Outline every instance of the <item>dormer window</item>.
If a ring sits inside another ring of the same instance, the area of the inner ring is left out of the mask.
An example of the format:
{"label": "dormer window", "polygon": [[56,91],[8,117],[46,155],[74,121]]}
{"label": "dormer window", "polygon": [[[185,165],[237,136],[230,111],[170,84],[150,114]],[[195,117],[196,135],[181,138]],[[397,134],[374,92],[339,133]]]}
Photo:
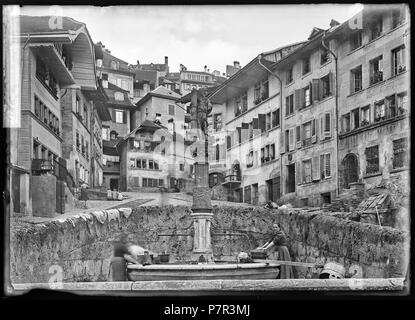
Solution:
{"label": "dormer window", "polygon": [[311,72],[310,59],[310,57],[307,57],[307,58],[303,60],[303,65],[302,65],[303,67],[302,74],[305,75]]}
{"label": "dormer window", "polygon": [[111,61],[111,69],[116,70],[118,70],[118,65],[116,61]]}
{"label": "dormer window", "polygon": [[124,101],[124,96],[122,92],[115,92],[114,96],[115,100],[120,101]]}

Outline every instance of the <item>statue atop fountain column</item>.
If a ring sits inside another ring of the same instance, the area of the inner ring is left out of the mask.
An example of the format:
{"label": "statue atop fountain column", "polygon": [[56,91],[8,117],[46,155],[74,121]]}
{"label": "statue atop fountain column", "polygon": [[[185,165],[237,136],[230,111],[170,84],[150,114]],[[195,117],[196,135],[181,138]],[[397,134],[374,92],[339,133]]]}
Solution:
{"label": "statue atop fountain column", "polygon": [[200,146],[195,155],[196,157],[194,166],[195,168],[195,181],[196,185],[193,191],[193,199],[192,214],[194,230],[194,241],[193,254],[199,256],[203,254],[209,261],[212,256],[211,238],[210,231],[211,221],[213,216],[212,209],[210,191],[208,183],[208,172],[209,168],[208,157],[208,134],[207,136],[208,125],[207,118],[211,111],[212,107],[208,99],[206,89],[192,91],[191,106],[191,120],[192,129],[197,129],[199,141],[198,147]]}

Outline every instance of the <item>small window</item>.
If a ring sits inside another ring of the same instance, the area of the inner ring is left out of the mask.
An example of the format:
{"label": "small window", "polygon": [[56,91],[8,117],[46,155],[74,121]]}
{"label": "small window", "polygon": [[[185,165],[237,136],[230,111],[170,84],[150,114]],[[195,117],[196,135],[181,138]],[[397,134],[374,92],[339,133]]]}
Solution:
{"label": "small window", "polygon": [[360,30],[358,31],[357,31],[351,35],[350,42],[351,51],[355,50],[356,49],[361,47],[362,45],[362,31]]}
{"label": "small window", "polygon": [[330,54],[328,49],[324,48],[322,48],[320,58],[320,64],[323,65],[330,61]]}
{"label": "small window", "polygon": [[393,169],[408,167],[409,163],[409,159],[408,138],[400,138],[402,139],[394,140],[393,143]]}
{"label": "small window", "polygon": [[175,106],[170,104],[169,103],[168,108],[169,115],[175,115]]}
{"label": "small window", "polygon": [[397,104],[398,110],[397,110],[399,115],[408,113],[408,97],[407,92],[402,92],[397,95]]}
{"label": "small window", "polygon": [[378,122],[386,119],[386,111],[385,104],[384,100],[380,100],[382,101],[379,101],[374,104],[375,118],[375,122]]}
{"label": "small window", "polygon": [[347,132],[350,131],[351,126],[350,125],[350,114],[348,113],[342,116],[342,126],[343,132]]}
{"label": "small window", "polygon": [[147,187],[148,186],[147,179],[148,178],[142,178],[142,185],[143,187]]}
{"label": "small window", "polygon": [[287,116],[294,113],[294,95],[292,94],[286,97],[286,116]]}
{"label": "small window", "polygon": [[405,48],[406,47],[402,46],[393,50],[392,51],[392,75],[396,76],[397,75],[405,71],[406,71],[405,51]]}
{"label": "small window", "polygon": [[309,58],[304,59],[302,63],[303,68],[302,73],[304,75],[309,74],[307,73],[311,72],[310,59],[310,57],[307,57]]}
{"label": "small window", "polygon": [[124,94],[121,92],[115,92],[114,95],[115,100],[120,101],[124,101]]}
{"label": "small window", "polygon": [[308,183],[312,181],[312,172],[311,159],[307,159],[309,160],[304,160],[302,164],[303,172],[303,183]]}
{"label": "small window", "polygon": [[352,110],[351,114],[352,120],[352,130],[360,127],[360,112],[359,108]]}
{"label": "small window", "polygon": [[362,67],[361,65],[351,70],[351,93],[354,93],[359,91],[362,90]]}
{"label": "small window", "polygon": [[364,126],[370,124],[370,106],[368,105],[366,106],[361,108],[361,126]]}
{"label": "small window", "polygon": [[307,107],[311,105],[311,93],[310,86],[306,86],[308,87],[304,88],[304,107]]}
{"label": "small window", "polygon": [[379,82],[383,81],[383,59],[382,55],[370,61],[370,85],[373,85]]}
{"label": "small window", "polygon": [[293,66],[291,66],[290,69],[287,70],[286,75],[286,84],[289,84],[293,82]]}
{"label": "small window", "polygon": [[366,158],[366,174],[371,174],[379,172],[379,152],[378,147],[377,145],[372,147],[366,148],[365,152]]}
{"label": "small window", "polygon": [[123,119],[124,115],[124,112],[119,110],[117,110],[115,111],[116,119],[116,123],[124,123]]}

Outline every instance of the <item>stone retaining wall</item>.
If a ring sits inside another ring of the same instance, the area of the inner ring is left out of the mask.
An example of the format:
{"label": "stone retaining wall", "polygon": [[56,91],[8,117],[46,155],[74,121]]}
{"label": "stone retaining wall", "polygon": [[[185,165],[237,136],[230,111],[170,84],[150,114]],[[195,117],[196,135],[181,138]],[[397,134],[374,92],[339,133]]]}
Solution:
{"label": "stone retaining wall", "polygon": [[[128,233],[130,241],[148,248],[156,253],[169,252],[173,260],[184,260],[190,258],[193,242],[192,237],[193,231],[189,207],[179,206],[167,206],[165,207],[139,207],[134,209],[128,218],[119,210],[111,210],[111,221],[99,222],[95,216],[76,216],[69,219],[28,226],[21,225],[12,227],[11,242],[11,275],[13,283],[36,283],[47,282],[61,270],[64,282],[85,281],[108,281],[109,264],[112,254],[112,241],[118,239],[122,233]],[[349,272],[352,265],[356,264],[362,267],[364,278],[405,276],[406,258],[405,233],[399,230],[335,218],[319,211],[308,213],[298,210],[282,211],[259,208],[214,207],[214,217],[212,233],[213,251],[216,258],[233,260],[241,250],[247,252],[268,240],[267,234],[270,230],[273,222],[279,222],[289,238],[289,248],[294,261],[313,262],[337,261],[344,264]],[[296,277],[307,277],[305,270],[295,268]],[[270,258],[276,258],[273,253]]]}

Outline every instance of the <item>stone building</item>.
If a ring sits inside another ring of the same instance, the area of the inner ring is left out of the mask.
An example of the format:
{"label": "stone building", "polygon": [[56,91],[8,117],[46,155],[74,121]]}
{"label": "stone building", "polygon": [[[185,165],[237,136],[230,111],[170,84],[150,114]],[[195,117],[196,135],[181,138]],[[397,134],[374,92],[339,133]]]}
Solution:
{"label": "stone building", "polygon": [[330,37],[339,43],[337,52],[339,63],[339,157],[339,189],[347,189],[355,183],[364,183],[368,189],[391,179],[398,180],[407,186],[409,175],[409,159],[410,65],[409,60],[410,32],[409,13],[407,5],[389,5],[385,6],[366,6],[364,10],[337,29]]}
{"label": "stone building", "polygon": [[212,123],[214,130],[221,127],[220,131],[226,132],[226,140],[218,137],[219,143],[215,147],[219,152],[225,148],[221,145],[226,145],[226,170],[223,174],[222,186],[226,191],[228,200],[240,202],[255,203],[263,203],[268,200],[275,200],[280,197],[280,176],[281,176],[279,151],[281,116],[281,91],[279,82],[269,69],[274,62],[278,61],[301,44],[295,44],[265,53],[255,58],[218,87],[210,96],[211,102],[217,105],[212,112]]}
{"label": "stone building", "polygon": [[132,100],[134,95],[133,82],[134,76],[134,72],[130,70],[128,63],[118,58],[111,54],[111,51],[106,48],[100,41],[96,45],[102,48],[103,54],[102,59],[97,59],[97,73],[99,78],[103,80],[103,86],[106,87],[105,82],[109,82],[118,87],[119,87],[128,92],[128,97]]}
{"label": "stone building", "polygon": [[158,191],[160,187],[168,188],[169,166],[169,161],[171,161],[168,150],[164,147],[164,141],[171,141],[171,134],[167,128],[156,122],[146,119],[119,142],[117,147],[119,148],[122,161],[120,165],[121,174],[120,189],[128,191]]}
{"label": "stone building", "polygon": [[65,205],[73,195],[73,190],[75,186],[72,175],[67,171],[64,151],[65,141],[63,119],[63,102],[66,95],[70,96],[76,86],[78,91],[97,91],[97,85],[95,70],[94,46],[85,25],[68,17],[62,17],[62,29],[50,29],[49,22],[53,17],[44,16],[40,17],[20,16],[20,34],[16,35],[21,40],[21,67],[22,87],[20,88],[21,126],[10,131],[10,139],[15,142],[9,151],[12,155],[11,163],[21,167],[23,171],[13,182],[12,197],[15,211],[27,214],[52,216],[65,211]]}

